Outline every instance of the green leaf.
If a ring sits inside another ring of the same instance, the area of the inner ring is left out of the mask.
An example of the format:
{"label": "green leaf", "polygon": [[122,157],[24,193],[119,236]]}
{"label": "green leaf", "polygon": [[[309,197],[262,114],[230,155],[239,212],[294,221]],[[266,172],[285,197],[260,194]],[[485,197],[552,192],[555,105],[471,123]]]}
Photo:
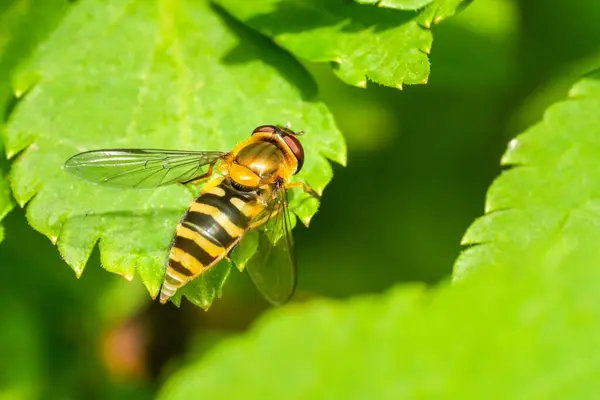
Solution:
{"label": "green leaf", "polygon": [[431,27],[432,23],[439,23],[444,19],[453,15],[460,10],[464,8],[474,0],[354,0],[358,3],[367,4],[375,4],[379,7],[392,8],[402,10],[415,10],[423,7],[428,6],[420,15],[420,20],[426,28]]}
{"label": "green leaf", "polygon": [[5,0],[0,6],[0,92],[3,102],[7,93],[9,78],[16,65],[29,55],[32,50],[48,33],[59,21],[67,10],[68,0],[48,0],[41,2],[33,2],[29,0]]}
{"label": "green leaf", "polygon": [[231,255],[232,260],[236,266],[241,271],[243,271],[248,262],[257,250],[259,242],[259,235],[257,231],[253,231],[248,233],[240,243],[233,251]]}
{"label": "green leaf", "polygon": [[368,4],[373,4],[381,7],[394,8],[402,10],[415,10],[421,8],[426,5],[430,3],[435,0],[356,0],[357,3]]}
{"label": "green leaf", "polygon": [[[9,185],[5,177],[3,176],[0,170],[0,222],[4,216],[12,209],[13,205],[10,193]],[[4,229],[0,224],[0,242],[4,237]],[[1,152],[1,146],[0,149]]]}
{"label": "green leaf", "polygon": [[158,399],[220,398],[301,399],[516,399],[597,398],[600,393],[600,369],[597,361],[600,356],[600,268],[581,259],[552,271],[541,263],[514,271],[506,268],[492,267],[454,285],[443,285],[430,292],[421,286],[400,286],[384,295],[357,298],[346,302],[320,301],[283,307],[269,313],[247,334],[223,342],[207,354],[176,373],[167,381]]}
{"label": "green leaf", "polygon": [[[66,10],[67,0],[51,0],[34,4],[27,0],[12,0],[10,1],[3,1],[0,5],[0,129],[4,129],[4,120],[9,108],[12,96],[9,82],[12,73],[17,64],[23,60],[30,52],[35,44],[39,42],[57,22]],[[12,209],[13,203],[8,182],[3,172],[4,162],[0,159],[0,221]],[[3,227],[0,225],[0,242],[4,235]],[[4,153],[3,146],[0,140],[0,154]]]}
{"label": "green leaf", "polygon": [[[523,264],[545,262],[550,269],[563,263],[575,252],[589,245],[595,250],[600,240],[600,189],[600,138],[598,134],[600,130],[600,71],[588,76],[573,87],[569,94],[569,99],[554,105],[547,110],[542,121],[511,141],[502,160],[504,166],[515,166],[501,175],[492,185],[487,196],[485,209],[486,215],[473,223],[464,236],[462,243],[466,245],[477,245],[464,251],[455,264],[454,276],[458,279],[476,268],[484,268],[494,265],[512,265],[517,261]],[[592,265],[600,266],[600,253],[594,250],[587,261]]]}
{"label": "green leaf", "polygon": [[420,24],[418,13],[351,3],[340,0],[323,2],[316,0],[271,0],[259,2],[251,2],[243,0],[217,0],[217,2],[238,19],[271,38],[279,45],[297,56],[313,62],[333,62],[335,74],[346,83],[361,87],[366,86],[368,77],[372,81],[388,86],[401,88],[403,84],[426,83],[429,73],[429,63],[427,55],[430,51],[432,42],[431,32]]}
{"label": "green leaf", "polygon": [[40,398],[44,374],[43,343],[43,331],[37,316],[38,310],[24,302],[19,302],[9,296],[3,294],[0,298],[6,304],[11,304],[11,307],[0,307],[0,323],[2,327],[0,331],[0,352],[9,361],[11,365],[0,369],[0,399],[24,399],[33,399]]}
{"label": "green leaf", "polygon": [[[327,108],[315,98],[316,88],[311,78],[296,61],[264,39],[203,2],[168,0],[149,2],[144,0],[103,2],[99,0],[83,0],[76,3],[61,25],[35,55],[29,65],[20,71],[17,82],[29,82],[20,77],[39,76],[37,82],[16,107],[7,128],[6,142],[9,155],[23,151],[12,169],[12,186],[15,197],[22,206],[28,203],[27,216],[32,226],[56,243],[62,256],[79,276],[98,240],[103,268],[131,279],[138,272],[152,296],[156,296],[162,281],[167,253],[176,225],[192,199],[189,190],[176,186],[144,191],[112,189],[80,181],[61,170],[64,160],[76,153],[92,149],[116,147],[228,150],[248,136],[254,127],[265,123],[290,124],[307,132],[302,140],[308,157],[298,178],[321,191],[333,177],[327,158],[345,164],[345,144]],[[206,308],[220,291],[229,267],[223,264],[182,290],[190,300]],[[79,46],[73,46],[73,38],[77,38]],[[200,285],[206,290],[194,292]]]}
{"label": "green leaf", "polygon": [[436,0],[423,10],[420,16],[420,20],[426,27],[430,27],[432,24],[436,24],[449,17],[464,8],[474,0]]}
{"label": "green leaf", "polygon": [[227,341],[174,375],[164,387],[159,398],[177,399],[201,397],[298,398],[433,398],[479,399],[484,398],[597,398],[600,394],[600,335],[600,249],[600,165],[597,161],[600,155],[600,70],[581,81],[570,91],[570,99],[549,108],[542,122],[512,141],[502,163],[515,167],[503,174],[491,188],[486,209],[490,213],[473,225],[465,237],[466,244],[478,244],[465,251],[457,263],[457,273],[469,272],[469,277],[428,291],[420,286],[400,286],[384,295],[359,298],[346,302],[320,301],[279,308],[262,319],[249,334]]}

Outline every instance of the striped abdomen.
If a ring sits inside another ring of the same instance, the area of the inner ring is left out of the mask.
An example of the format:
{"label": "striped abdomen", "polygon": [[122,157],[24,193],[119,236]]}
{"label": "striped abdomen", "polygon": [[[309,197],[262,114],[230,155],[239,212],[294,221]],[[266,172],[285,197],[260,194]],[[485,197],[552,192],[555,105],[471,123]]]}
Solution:
{"label": "striped abdomen", "polygon": [[170,252],[166,274],[160,293],[160,301],[164,303],[183,285],[203,273],[223,258],[235,246],[254,218],[263,209],[257,202],[257,195],[253,192],[242,192],[232,188],[226,180],[222,180],[216,185],[208,184],[201,194],[190,206],[177,228]]}

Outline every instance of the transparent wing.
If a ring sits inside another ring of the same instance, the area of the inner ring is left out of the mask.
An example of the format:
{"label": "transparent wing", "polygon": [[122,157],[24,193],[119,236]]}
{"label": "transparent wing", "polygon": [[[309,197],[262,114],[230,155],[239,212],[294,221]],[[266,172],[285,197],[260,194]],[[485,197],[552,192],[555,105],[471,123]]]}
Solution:
{"label": "transparent wing", "polygon": [[213,163],[224,157],[228,153],[215,151],[190,151],[143,149],[103,149],[79,153],[65,162],[65,170],[89,181],[117,187],[140,188],[150,188],[188,181],[200,176],[204,173],[203,167]]}
{"label": "transparent wing", "polygon": [[279,305],[287,301],[293,295],[296,285],[297,268],[291,229],[292,229],[287,203],[287,194],[283,187],[276,191],[272,201],[262,217],[268,218],[267,222],[259,228],[258,248],[255,254],[248,263],[246,268],[255,285],[268,301],[275,305]]}

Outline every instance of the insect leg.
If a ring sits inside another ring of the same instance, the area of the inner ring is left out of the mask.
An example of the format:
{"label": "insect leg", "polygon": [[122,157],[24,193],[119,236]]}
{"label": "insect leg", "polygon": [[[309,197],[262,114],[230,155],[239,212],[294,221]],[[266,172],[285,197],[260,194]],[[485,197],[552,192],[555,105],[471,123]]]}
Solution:
{"label": "insect leg", "polygon": [[305,183],[303,182],[297,182],[293,183],[287,183],[285,187],[286,189],[295,188],[301,187],[306,193],[319,200],[321,199],[321,195],[318,193],[312,188]]}
{"label": "insect leg", "polygon": [[196,184],[200,183],[204,180],[210,177],[213,173],[214,167],[217,161],[216,159],[215,161],[210,164],[208,169],[206,173],[199,176],[186,181],[180,182],[180,184],[184,185],[193,183]]}
{"label": "insect leg", "polygon": [[249,229],[250,230],[254,229],[265,223],[270,219],[268,218],[274,217],[280,211],[278,211],[271,214],[265,215],[265,216],[257,220],[250,224]]}

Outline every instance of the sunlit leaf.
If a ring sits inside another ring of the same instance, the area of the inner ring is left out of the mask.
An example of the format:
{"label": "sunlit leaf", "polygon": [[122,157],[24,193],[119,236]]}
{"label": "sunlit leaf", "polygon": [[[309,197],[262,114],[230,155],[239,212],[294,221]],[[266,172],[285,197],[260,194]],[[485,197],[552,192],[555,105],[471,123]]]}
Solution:
{"label": "sunlit leaf", "polygon": [[429,27],[433,24],[439,23],[444,19],[453,15],[462,8],[465,7],[474,0],[435,0],[424,9],[420,16],[420,20],[425,26]]}
{"label": "sunlit leaf", "polygon": [[[267,123],[287,124],[307,132],[303,138],[307,159],[299,178],[319,190],[324,188],[333,175],[327,158],[345,163],[345,144],[326,107],[316,99],[314,82],[298,63],[271,43],[205,3],[180,0],[149,2],[144,0],[103,2],[99,0],[84,0],[74,3],[72,11],[16,79],[17,89],[24,92],[32,81],[26,77],[37,76],[35,83],[16,107],[8,124],[6,138],[7,150],[10,155],[23,151],[13,164],[12,189],[20,205],[28,203],[27,216],[32,226],[56,243],[61,254],[77,273],[81,274],[93,248],[99,242],[102,264],[108,270],[132,279],[137,271],[153,296],[157,294],[162,281],[168,249],[177,223],[192,199],[192,194],[183,187],[169,187],[153,190],[119,190],[82,182],[62,171],[62,164],[71,155],[86,150],[115,147],[227,150],[248,136],[254,127]],[[229,267],[222,265],[182,291],[190,300],[207,308],[222,286]],[[198,284],[207,290],[194,292]]]}
{"label": "sunlit leaf", "polygon": [[[500,398],[596,398],[600,392],[598,359],[600,319],[600,251],[598,245],[600,238],[600,165],[596,162],[600,155],[600,116],[600,72],[581,80],[570,92],[570,99],[549,108],[542,122],[512,141],[502,162],[515,166],[499,178],[491,188],[486,209],[489,213],[472,226],[465,238],[466,244],[477,244],[464,252],[457,264],[457,275],[469,271],[470,276],[451,285],[444,284],[429,291],[421,287],[403,286],[383,295],[360,298],[347,302],[316,302],[285,307],[268,315],[250,333],[225,342],[202,359],[198,359],[172,377],[163,388],[160,398],[177,399],[198,397],[305,398],[459,398],[463,399]],[[271,378],[266,385],[263,376]]]}
{"label": "sunlit leaf", "polygon": [[348,84],[363,87],[367,85],[367,78],[379,84],[401,88],[403,84],[426,83],[429,75],[428,55],[432,44],[432,34],[426,26],[454,12],[461,0],[439,0],[432,3],[420,14],[414,11],[405,11],[365,4],[360,4],[339,0],[325,2],[316,0],[270,0],[259,2],[251,2],[243,0],[215,0],[238,19],[271,38],[279,45],[299,57],[314,62],[332,62],[337,76]]}
{"label": "sunlit leaf", "polygon": [[[355,0],[356,2],[364,4],[374,4],[379,7],[392,8],[402,10],[415,10],[427,6],[420,14],[419,20],[428,28],[434,23],[439,23],[444,19],[453,15],[461,9],[469,4],[474,0]],[[491,8],[490,6],[486,4],[487,7]]]}
{"label": "sunlit leaf", "polygon": [[231,255],[231,258],[237,268],[243,271],[246,265],[256,251],[258,247],[259,234],[258,231],[253,231],[246,235],[244,239],[240,243],[233,251]]}
{"label": "sunlit leaf", "polygon": [[466,250],[457,261],[454,273],[457,278],[474,269],[497,265],[512,266],[517,259],[520,263],[546,264],[549,269],[561,265],[583,249],[589,249],[588,265],[600,268],[600,162],[600,113],[600,73],[596,72],[582,80],[571,89],[568,100],[555,104],[547,110],[542,121],[511,141],[501,163],[514,168],[503,173],[492,185],[487,196],[485,211],[486,215],[474,222],[463,238],[463,244],[474,246]]}
{"label": "sunlit leaf", "polygon": [[467,280],[451,285],[443,285],[429,292],[418,286],[399,287],[383,295],[359,298],[345,302],[316,302],[285,307],[268,314],[249,333],[223,342],[203,358],[197,359],[171,377],[163,388],[159,398],[173,400],[196,398],[325,399],[447,399],[520,398],[527,399],[596,398],[600,392],[598,358],[600,354],[600,268],[581,259],[551,271],[543,264],[533,265],[515,271],[500,267],[489,268]]}
{"label": "sunlit leaf", "polygon": [[435,0],[356,0],[356,2],[364,4],[374,4],[380,7],[396,8],[402,10],[413,10],[418,9],[428,4],[433,2]]}

